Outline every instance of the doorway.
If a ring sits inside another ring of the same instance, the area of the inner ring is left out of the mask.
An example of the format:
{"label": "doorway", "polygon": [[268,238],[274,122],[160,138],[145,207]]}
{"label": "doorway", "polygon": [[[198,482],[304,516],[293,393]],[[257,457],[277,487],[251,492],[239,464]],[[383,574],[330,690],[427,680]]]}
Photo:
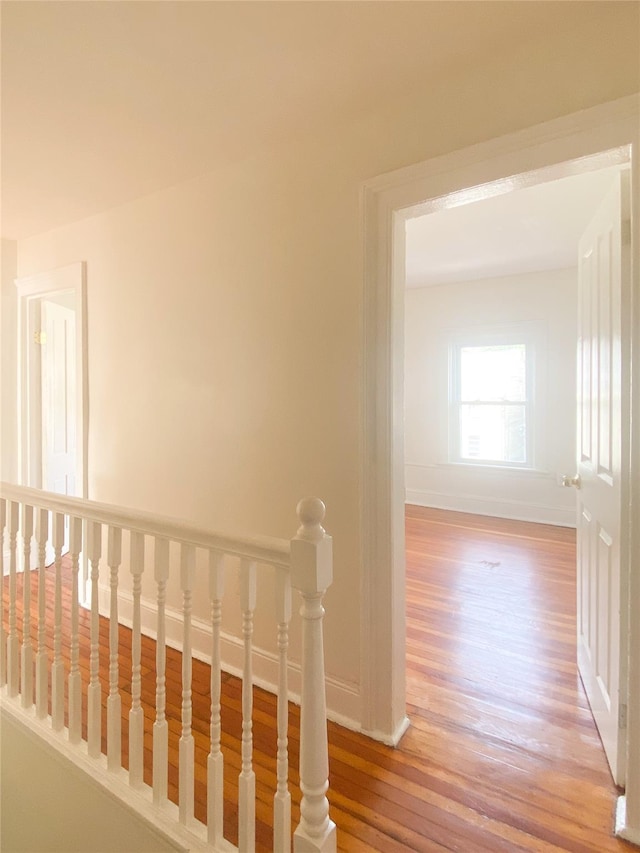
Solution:
{"label": "doorway", "polygon": [[88,390],[87,385],[86,294],[84,264],[79,263],[33,276],[17,279],[19,338],[19,403],[18,407],[19,467],[21,484],[70,496],[87,497]]}
{"label": "doorway", "polygon": [[[361,681],[363,729],[390,743],[397,743],[408,725],[405,707],[406,685],[405,680],[404,493],[402,425],[403,415],[403,375],[401,357],[404,336],[403,299],[404,265],[403,255],[404,223],[408,215],[457,206],[479,198],[503,194],[517,187],[632,161],[632,193],[638,193],[639,176],[632,155],[639,143],[637,132],[638,99],[631,97],[397,171],[368,183],[363,189],[365,220],[365,271],[363,451],[363,511],[362,658]],[[635,708],[636,695],[640,695],[640,626],[634,618],[629,623],[629,698],[627,740],[629,754],[637,754],[640,747],[640,708]],[[635,442],[622,462],[627,488],[623,502],[625,538],[622,547],[625,564],[640,545],[637,525],[630,524],[636,510],[632,496],[640,486],[634,472],[640,469],[640,455]],[[640,829],[640,768],[633,764],[627,771],[627,797],[620,800],[618,815],[620,833],[629,838]],[[630,364],[639,362],[637,342],[640,317],[637,300],[625,292],[622,315],[628,322],[623,332]],[[635,570],[627,575],[631,603],[640,595],[640,578]],[[632,222],[632,270],[639,269],[637,221]],[[625,387],[627,414],[638,411],[640,400]]]}
{"label": "doorway", "polygon": [[62,291],[31,299],[29,303],[29,360],[27,393],[29,401],[32,462],[30,466],[31,478],[29,485],[62,495],[76,495],[77,442],[76,429],[77,424],[76,407],[77,388],[75,295],[73,291]]}
{"label": "doorway", "polygon": [[[535,184],[500,196],[406,220],[405,434],[407,503],[442,509],[578,527],[578,665],[616,784],[624,785],[625,728],[617,725],[620,709],[626,707],[626,623],[619,618],[627,603],[621,566],[620,478],[621,456],[630,441],[619,410],[610,400],[623,398],[621,383],[629,380],[621,360],[619,314],[623,274],[622,222],[628,219],[628,166],[616,166]],[[576,409],[580,426],[579,458],[584,481],[578,502],[560,486],[576,484]],[[459,606],[465,608],[467,596],[481,592],[461,587]],[[487,655],[499,657],[500,649],[487,646]],[[577,365],[584,380],[576,387]],[[505,586],[514,579],[502,575]]]}

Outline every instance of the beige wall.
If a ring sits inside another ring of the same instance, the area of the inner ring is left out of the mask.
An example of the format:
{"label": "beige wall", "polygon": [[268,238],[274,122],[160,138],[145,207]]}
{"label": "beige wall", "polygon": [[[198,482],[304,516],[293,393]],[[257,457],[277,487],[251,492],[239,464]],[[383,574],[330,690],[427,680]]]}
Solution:
{"label": "beige wall", "polygon": [[[557,486],[557,476],[575,468],[575,405],[577,313],[577,269],[540,272],[406,290],[405,375],[405,445],[407,502],[411,503],[549,523],[575,525],[575,493]],[[537,392],[533,414],[534,450],[534,472],[448,464],[449,347],[490,329],[498,335],[514,330],[529,336],[535,351],[534,373]]]}
{"label": "beige wall", "polygon": [[301,495],[318,494],[328,503],[327,527],[335,539],[335,582],[327,601],[327,663],[332,676],[356,683],[359,677],[360,508],[362,332],[362,257],[360,193],[361,182],[378,174],[624,95],[639,89],[636,47],[625,16],[612,17],[608,37],[602,40],[600,21],[587,14],[568,42],[551,32],[545,42],[509,46],[487,66],[466,75],[434,79],[432,85],[385,106],[355,105],[348,125],[328,128],[322,137],[293,139],[286,148],[257,152],[253,158],[65,228],[20,242],[18,260],[20,276],[86,259],[88,280],[90,419],[89,481],[91,497],[179,516],[217,527],[289,536],[295,531],[294,506]]}
{"label": "beige wall", "polygon": [[5,481],[15,481],[17,477],[17,368],[16,362],[17,342],[17,296],[15,282],[17,267],[17,244],[13,241],[2,239],[1,250],[1,288],[0,311],[1,320],[0,429],[0,478]]}
{"label": "beige wall", "polygon": [[68,759],[46,745],[44,741],[13,721],[7,714],[3,712],[0,743],[2,756],[0,782],[0,849],[6,853],[117,853],[134,850],[140,853],[161,853],[187,849],[181,845],[173,842],[114,797]]}

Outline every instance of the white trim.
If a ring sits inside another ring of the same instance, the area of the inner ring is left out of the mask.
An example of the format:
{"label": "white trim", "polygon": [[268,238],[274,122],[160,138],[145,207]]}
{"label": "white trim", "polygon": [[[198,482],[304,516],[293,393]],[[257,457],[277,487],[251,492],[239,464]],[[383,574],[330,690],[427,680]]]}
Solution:
{"label": "white trim", "polygon": [[640,829],[634,828],[627,826],[626,813],[626,795],[618,796],[616,805],[615,824],[615,835],[620,838],[640,847]]}
{"label": "white trim", "polygon": [[75,297],[76,325],[77,407],[76,491],[78,497],[88,498],[88,429],[89,419],[86,272],[86,262],[79,262],[49,271],[15,280],[18,294],[18,398],[19,476],[21,484],[42,487],[41,470],[35,472],[33,462],[33,445],[36,438],[32,431],[34,421],[29,403],[28,387],[30,372],[28,354],[29,328],[29,305],[32,300],[57,293],[72,291]]}
{"label": "white trim", "polygon": [[[326,677],[327,714],[329,719],[349,729],[362,731],[359,723],[360,703],[360,692],[357,685],[336,678]],[[254,645],[252,658],[253,668],[253,683],[271,693],[278,694],[279,656]],[[242,639],[223,631],[221,635],[221,659],[223,671],[242,678],[244,653],[244,644]],[[209,664],[211,660],[211,624],[198,617],[192,617],[192,653],[195,658]],[[167,646],[182,652],[183,618],[181,612],[167,605],[165,609]],[[141,597],[141,629],[143,634],[156,639],[156,604],[147,598]],[[127,627],[132,628],[133,600],[130,591],[118,590],[118,621]],[[289,699],[300,705],[301,683],[301,670],[299,662],[289,661],[288,673],[289,685]],[[102,616],[109,618],[110,590],[108,586],[99,584],[99,611]]]}
{"label": "white trim", "polygon": [[[633,198],[638,198],[639,184],[637,159],[640,96],[633,95],[390,173],[364,184],[362,191],[364,230],[364,316],[362,462],[363,493],[361,527],[363,550],[361,593],[361,678],[363,727],[392,735],[405,715],[405,643],[404,536],[402,512],[405,497],[402,431],[396,427],[403,420],[403,379],[402,374],[404,287],[404,221],[410,216],[458,205],[473,198],[502,194],[512,189],[629,161],[631,147]],[[632,655],[629,696],[640,702],[640,618],[630,620],[635,637],[629,638]],[[635,430],[627,471],[640,471],[640,451],[637,433],[640,420],[640,394],[635,392],[632,402]],[[631,706],[629,743],[636,764],[640,750],[640,706],[635,716]],[[628,554],[640,553],[640,524],[624,520],[630,531]],[[638,218],[635,214],[632,225],[634,285],[638,268]],[[640,299],[633,300],[633,341],[640,341]],[[634,785],[634,800],[640,800],[640,768],[629,774],[627,793]],[[640,348],[636,342],[632,352],[634,371],[640,369]],[[628,504],[637,519],[638,511],[630,496]],[[640,484],[634,482],[629,484],[636,496]],[[633,577],[631,582],[640,588],[640,580]]]}
{"label": "white trim", "polygon": [[473,463],[445,461],[426,464],[411,462],[406,462],[406,468],[415,468],[425,470],[450,469],[462,471],[468,471],[491,475],[502,478],[502,475],[511,476],[523,476],[556,481],[556,477],[551,471],[537,468],[524,468],[506,465],[495,465],[491,463]]}
{"label": "white trim", "polygon": [[409,728],[411,724],[410,720],[408,716],[404,716],[398,724],[394,732],[390,736],[388,733],[376,730],[361,730],[362,733],[388,746],[396,747],[406,732]]}
{"label": "white trim", "polygon": [[631,308],[624,322],[623,345],[627,337],[628,349],[623,351],[631,377],[631,394],[629,400],[625,395],[622,415],[631,425],[629,451],[623,458],[623,464],[632,475],[623,479],[622,505],[628,512],[625,525],[627,537],[620,545],[629,567],[628,609],[626,614],[628,627],[627,714],[627,741],[625,815],[626,834],[640,837],[640,606],[640,440],[640,395],[637,379],[640,375],[640,167],[638,159],[640,152],[640,122],[636,116],[633,133],[630,205],[631,219],[629,231],[630,245],[628,256],[630,294],[623,294],[626,303],[631,302]]}
{"label": "white trim", "polygon": [[576,527],[576,514],[574,509],[564,509],[548,505],[503,498],[487,498],[486,496],[460,493],[451,494],[415,489],[406,489],[406,503],[414,505],[481,515],[574,528]]}
{"label": "white trim", "polygon": [[263,536],[243,536],[223,534],[197,527],[189,522],[174,518],[159,516],[152,513],[94,501],[65,496],[37,489],[0,482],[0,495],[6,499],[36,507],[43,507],[51,511],[81,518],[86,522],[95,522],[122,528],[155,537],[159,537],[205,549],[289,569],[291,546],[287,540]]}

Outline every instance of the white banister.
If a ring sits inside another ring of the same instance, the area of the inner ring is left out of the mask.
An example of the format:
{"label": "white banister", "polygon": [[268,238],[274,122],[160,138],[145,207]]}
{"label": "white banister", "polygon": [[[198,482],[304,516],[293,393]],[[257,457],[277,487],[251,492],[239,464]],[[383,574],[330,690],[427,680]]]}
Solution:
{"label": "white banister", "polygon": [[221,747],[221,664],[220,635],[222,616],[222,602],[224,587],[224,556],[213,550],[210,554],[209,569],[209,587],[211,610],[212,637],[210,683],[211,708],[210,737],[210,750],[207,762],[207,833],[208,841],[212,846],[220,844],[223,838],[224,780],[224,759]]}
{"label": "white banister", "polygon": [[88,690],[88,750],[90,757],[99,758],[101,753],[101,733],[102,729],[101,710],[101,700],[102,694],[99,676],[99,604],[98,597],[99,565],[101,553],[102,526],[99,522],[90,522],[88,526],[88,553],[91,570],[91,616],[90,639],[90,670]]}
{"label": "white banister", "polygon": [[42,508],[37,511],[36,520],[36,539],[38,551],[38,642],[36,660],[36,716],[41,719],[47,716],[48,700],[48,658],[46,645],[46,545],[48,540],[49,522],[49,513],[47,509]]}
{"label": "white banister", "polygon": [[[322,598],[331,581],[331,540],[323,530],[324,504],[315,498],[299,503],[300,528],[292,541],[222,535],[175,520],[4,483],[0,485],[3,535],[9,554],[9,592],[0,644],[7,665],[0,669],[0,698],[51,743],[64,743],[64,752],[76,748],[78,760],[115,795],[149,809],[161,821],[168,821],[185,849],[254,853],[256,845],[256,767],[254,763],[254,617],[258,603],[258,574],[264,569],[275,603],[271,624],[276,641],[277,704],[273,729],[276,742],[276,771],[273,786],[273,850],[282,853],[334,853],[337,835],[328,808],[328,751],[324,689]],[[288,680],[292,587],[302,595],[301,706],[300,757],[301,818],[292,839],[292,795],[289,775]],[[240,756],[228,756],[223,723],[223,652],[239,639],[243,642]],[[193,622],[194,598],[201,590],[202,578],[196,585],[196,565],[208,557],[211,666],[207,686],[192,683],[192,643],[207,635],[201,623]],[[128,717],[128,775],[122,769],[124,697],[119,683],[126,676],[120,654],[121,617],[131,625],[131,706]],[[242,622],[241,637],[230,638],[223,630],[223,596],[226,573],[236,576]],[[167,643],[181,648],[181,713],[179,733],[174,730],[174,699],[169,705]],[[145,629],[154,634],[146,615],[155,609],[155,691],[145,689],[150,664],[142,655],[143,613]],[[83,557],[88,561],[90,584],[89,643],[83,642],[80,602],[80,564]],[[29,572],[34,528],[38,560],[38,609],[37,642],[31,642],[33,581]],[[17,535],[24,547],[23,630],[19,640]],[[154,539],[154,582],[144,589],[151,598],[143,599],[146,536]],[[225,809],[238,815],[238,848],[224,838]],[[196,818],[195,795],[206,775],[206,828]],[[145,767],[145,715],[153,724],[152,768]],[[194,694],[199,701],[210,690],[210,720],[195,719]],[[127,562],[123,555],[123,537],[129,537],[130,595],[120,575]],[[235,802],[225,800],[224,775],[225,759],[240,770],[225,791]],[[168,608],[169,589],[176,593],[179,569],[182,610]],[[83,689],[87,687],[87,748],[82,747]],[[195,745],[208,721],[210,742],[208,756]],[[68,624],[62,604],[64,592],[72,600]],[[152,769],[152,790],[144,783],[144,771]],[[106,755],[103,759],[103,711],[106,718]],[[171,775],[178,755],[177,794]],[[50,574],[45,563],[53,545],[53,566]],[[35,661],[35,716],[33,706],[33,657]],[[68,681],[65,686],[66,651],[69,661]],[[51,719],[48,725],[49,687],[51,691]],[[108,665],[108,675],[101,674],[100,662]],[[170,739],[171,733],[179,737],[177,749]],[[262,819],[269,808],[261,799]],[[68,714],[68,736],[63,724]],[[102,559],[110,571],[102,572]]]}
{"label": "white banister", "polygon": [[232,536],[197,527],[187,522],[130,509],[124,509],[95,501],[65,496],[28,487],[1,482],[0,491],[6,499],[39,507],[44,506],[51,511],[80,516],[90,522],[118,526],[124,529],[141,532],[153,537],[157,536],[207,550],[215,550],[227,555],[250,559],[263,564],[288,568],[290,563],[290,547],[288,541],[261,536]]}
{"label": "white banister", "polygon": [[129,717],[129,782],[132,787],[140,787],[143,782],[144,732],[144,714],[141,701],[141,578],[144,568],[144,549],[145,543],[144,534],[132,531],[130,539],[130,571],[133,578],[133,617],[132,640],[132,676],[131,689],[132,701]]}
{"label": "white banister", "polygon": [[82,732],[82,684],[79,663],[79,608],[78,591],[80,554],[82,549],[82,519],[74,516],[69,519],[69,545],[72,567],[71,601],[70,671],[68,681],[68,726],[70,743],[80,744]]}
{"label": "white banister", "polygon": [[[4,627],[4,593],[0,598],[0,688],[4,687],[7,679],[6,662],[6,641]],[[0,576],[4,585],[4,548],[6,519],[6,501],[0,498]]]}
{"label": "white banister", "polygon": [[16,603],[17,593],[17,535],[19,524],[19,503],[11,501],[9,505],[9,522],[8,526],[9,536],[10,564],[9,587],[9,632],[7,642],[7,671],[9,696],[17,697],[19,688],[19,648],[18,644]]}
{"label": "white banister", "polygon": [[282,571],[276,571],[276,620],[278,628],[277,643],[279,655],[279,678],[277,704],[277,785],[274,797],[274,850],[278,853],[289,853],[291,846],[291,797],[288,787],[288,665],[289,624],[291,617],[291,575]]}
{"label": "white banister", "polygon": [[239,806],[238,810],[239,828],[239,850],[243,853],[252,853],[255,848],[255,775],[252,764],[253,743],[252,726],[253,702],[252,652],[253,618],[256,602],[256,564],[248,560],[242,560],[240,572],[240,593],[243,622],[244,654],[242,681],[242,723],[241,772],[239,778]]}
{"label": "white banister", "polygon": [[119,634],[118,611],[118,574],[122,557],[122,531],[119,527],[109,526],[107,537],[107,562],[110,572],[109,652],[109,692],[107,700],[107,765],[109,770],[116,771],[120,769],[122,760],[121,753],[121,724],[122,706],[119,688]]}
{"label": "white banister", "polygon": [[169,575],[169,540],[156,537],[154,549],[154,574],[157,587],[157,628],[156,651],[156,717],[153,728],[153,802],[160,806],[166,802],[168,790],[168,724],[166,718],[166,625],[165,620],[166,586]]}
{"label": "white banister", "polygon": [[294,853],[333,853],[336,849],[336,828],[329,816],[329,805],[326,795],[328,788],[328,753],[322,621],[324,614],[322,603],[324,593],[332,581],[332,541],[322,526],[325,513],[324,503],[316,498],[309,498],[299,502],[297,510],[301,524],[295,537],[291,542],[291,569],[293,586],[300,591],[303,601],[300,613],[303,621],[302,673],[300,743],[301,820],[294,834]]}
{"label": "white banister", "polygon": [[194,766],[195,746],[192,731],[192,661],[191,631],[193,582],[195,578],[195,547],[184,544],[181,549],[181,587],[183,595],[183,638],[182,661],[182,729],[179,745],[179,819],[182,824],[187,825],[193,823],[194,811]]}
{"label": "white banister", "polygon": [[23,626],[21,656],[21,703],[23,708],[31,707],[33,703],[33,655],[31,637],[31,573],[30,569],[31,555],[31,541],[33,534],[33,506],[22,504],[22,531],[24,560],[23,565]]}
{"label": "white banister", "polygon": [[51,722],[53,730],[58,731],[64,727],[64,664],[62,656],[62,553],[65,542],[65,514],[55,512],[53,518],[53,524],[52,528],[54,553],[55,579],[54,630],[53,634],[54,644],[54,651],[52,671],[52,703]]}

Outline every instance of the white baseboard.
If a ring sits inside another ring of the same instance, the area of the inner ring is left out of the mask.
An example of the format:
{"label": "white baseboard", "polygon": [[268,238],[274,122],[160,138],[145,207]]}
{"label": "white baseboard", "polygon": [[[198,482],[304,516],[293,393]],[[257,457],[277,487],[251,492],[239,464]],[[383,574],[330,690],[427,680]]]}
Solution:
{"label": "white baseboard", "polygon": [[620,838],[625,840],[635,845],[640,846],[640,828],[628,826],[626,818],[626,795],[619,796],[616,805],[615,826],[615,835]]}
{"label": "white baseboard", "polygon": [[[327,715],[331,720],[352,730],[361,731],[360,718],[361,697],[358,685],[328,676],[326,680]],[[277,693],[279,663],[275,654],[255,646],[253,650],[253,680],[256,685],[272,693]],[[241,678],[244,656],[244,647],[242,639],[221,631],[221,660],[224,671]],[[211,663],[211,626],[201,618],[192,617],[192,652],[194,657],[207,663]],[[182,615],[177,609],[166,606],[165,610],[167,646],[182,651]],[[141,598],[141,629],[143,634],[156,639],[156,607],[154,602]],[[118,621],[131,629],[132,625],[133,599],[130,591],[118,591]],[[301,689],[301,672],[299,663],[290,661],[288,670],[289,688],[289,699],[299,705]],[[102,616],[109,617],[110,588],[99,584],[99,609]]]}
{"label": "white baseboard", "polygon": [[482,515],[576,528],[576,515],[575,510],[508,499],[496,499],[483,496],[463,494],[448,494],[422,490],[406,489],[406,503],[421,506]]}
{"label": "white baseboard", "polygon": [[381,742],[389,746],[396,747],[411,725],[409,717],[405,716],[399,724],[394,732],[390,735],[384,733],[379,731],[372,731],[361,729],[361,733],[373,739]]}

